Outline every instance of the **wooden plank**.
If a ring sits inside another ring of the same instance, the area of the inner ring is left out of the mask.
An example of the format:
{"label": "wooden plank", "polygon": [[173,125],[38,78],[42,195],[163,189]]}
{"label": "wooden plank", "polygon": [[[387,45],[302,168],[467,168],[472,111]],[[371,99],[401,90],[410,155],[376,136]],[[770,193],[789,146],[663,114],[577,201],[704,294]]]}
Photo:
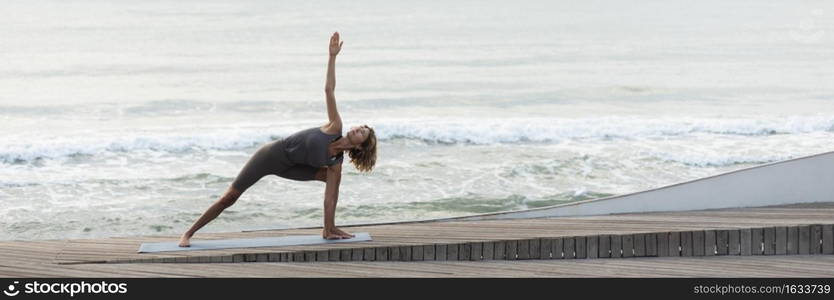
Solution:
{"label": "wooden plank", "polygon": [[354,261],[359,261],[363,260],[364,250],[361,248],[353,248],[351,252],[351,260]]}
{"label": "wooden plank", "polygon": [[460,243],[458,247],[459,248],[458,253],[458,259],[464,261],[471,260],[471,244],[469,243]]}
{"label": "wooden plank", "polygon": [[533,259],[531,258],[540,259],[541,257],[540,250],[540,239],[536,238],[537,239],[533,239],[529,240],[529,258]]}
{"label": "wooden plank", "polygon": [[788,226],[787,229],[787,255],[795,254],[799,254],[799,226]]}
{"label": "wooden plank", "polygon": [[492,243],[494,244],[493,251],[493,259],[498,260],[506,260],[506,242],[504,241],[496,241]]}
{"label": "wooden plank", "polygon": [[340,261],[351,261],[352,259],[352,250],[350,249],[341,249],[340,252]]}
{"label": "wooden plank", "polygon": [[530,259],[530,240],[518,240],[517,242],[516,240],[517,248],[517,259],[522,260]]}
{"label": "wooden plank", "polygon": [[482,259],[485,260],[494,260],[494,242],[488,241],[490,242],[483,242],[482,245]]}
{"label": "wooden plank", "polygon": [[[244,257],[245,256],[242,252],[241,254],[236,254],[232,255],[232,259],[234,259],[234,262],[238,263],[241,262],[245,262]],[[175,262],[184,262],[182,257],[177,257]],[[307,258],[306,255],[305,258]]]}
{"label": "wooden plank", "polygon": [[436,259],[435,256],[435,245],[431,244],[432,245],[423,245],[423,259],[427,261],[432,261]]}
{"label": "wooden plank", "polygon": [[396,261],[410,261],[414,260],[414,250],[415,246],[420,246],[418,245],[402,245],[398,247],[397,254],[398,260]]}
{"label": "wooden plank", "polygon": [[611,243],[610,242],[611,248],[611,258],[618,258],[622,257],[622,236],[620,235],[610,235]]}
{"label": "wooden plank", "polygon": [[505,251],[505,259],[510,260],[516,260],[518,256],[518,244],[516,240],[509,240],[505,242],[506,246]]}
{"label": "wooden plank", "polygon": [[646,251],[645,234],[641,233],[638,233],[633,235],[634,251],[634,256],[637,257],[645,257],[646,255]]}
{"label": "wooden plank", "polygon": [[482,253],[483,243],[479,242],[472,242],[474,243],[469,243],[470,245],[471,252],[470,256],[470,260],[476,261],[479,260],[483,260]]}
{"label": "wooden plank", "polygon": [[551,242],[551,248],[552,258],[555,259],[562,259],[564,258],[563,251],[563,238],[553,238]]}
{"label": "wooden plank", "polygon": [[799,227],[799,254],[810,254],[810,226],[804,225]]}
{"label": "wooden plank", "polygon": [[437,244],[435,248],[435,256],[437,261],[446,261],[447,259],[447,246],[444,244]]}
{"label": "wooden plank", "polygon": [[595,235],[591,236],[587,236],[587,256],[589,259],[593,259],[598,258],[599,254],[598,243],[599,245],[599,236]]}
{"label": "wooden plank", "polygon": [[[674,260],[667,264],[656,264],[651,260],[640,261],[641,268],[652,269],[656,277],[658,274],[663,275],[663,269],[679,267],[682,262],[686,265],[691,264],[691,266],[687,267],[685,272],[680,272],[678,276],[685,276],[680,274],[710,274],[707,272],[715,272],[715,270],[723,270],[726,272],[735,272],[735,276],[747,274],[762,274],[763,271],[766,276],[775,276],[765,270],[773,268],[782,268],[778,266],[780,263],[772,263],[777,261],[770,260],[766,261],[764,260],[752,262],[744,271],[740,271],[736,264],[740,261],[734,260],[700,260],[696,261],[688,260]],[[614,276],[624,276],[621,274],[633,274],[630,276],[637,276],[634,274],[649,274],[649,271],[644,271],[644,273],[627,273],[630,272],[634,272],[639,268],[636,266],[625,269],[621,267],[626,266],[621,263],[626,260],[610,260],[606,262],[617,263],[613,265],[606,264],[604,271],[609,273],[613,270],[618,270],[618,275]],[[494,265],[493,264],[492,272],[502,272],[500,273],[489,273],[488,270],[481,269],[477,271],[480,274],[512,274],[510,270],[504,271]],[[541,265],[541,269],[524,269],[533,272],[547,272],[547,267],[552,269],[554,265]],[[452,272],[447,269],[443,269],[441,265],[434,265],[431,269],[439,273],[442,272],[449,272],[445,274],[452,274]],[[350,265],[350,268],[339,268],[340,271],[350,274],[359,274],[357,273],[350,273],[352,268],[359,267],[363,265]],[[789,261],[800,265],[810,263],[806,260]],[[421,268],[419,264],[407,264],[408,269]],[[249,277],[264,271],[258,271],[254,269],[250,269],[251,271]],[[589,267],[594,265],[582,263],[581,267],[579,268],[594,269]],[[470,271],[479,264],[471,264],[466,266]],[[502,265],[503,267],[514,268],[513,265]],[[760,269],[754,266],[752,270],[750,267],[754,265],[761,265]],[[805,270],[814,270],[814,267],[806,267]],[[605,274],[602,272],[596,272],[597,276],[602,276],[598,274]],[[559,268],[564,271],[568,266]],[[796,270],[801,270],[799,266],[795,266]],[[317,267],[312,266],[311,266],[305,268],[315,268]],[[242,273],[243,273],[243,269],[237,269]],[[659,267],[659,270],[654,270],[655,267]],[[587,273],[573,273],[576,274],[589,274]],[[721,266],[724,264],[729,264],[729,266]],[[560,267],[566,264],[560,263]],[[294,266],[286,266],[288,269]],[[380,272],[375,274],[383,274],[387,274]],[[369,264],[369,266],[373,266],[375,264]],[[527,264],[527,266],[532,266],[531,264]],[[278,271],[278,269],[273,269],[274,271]],[[440,275],[444,277],[449,275]],[[784,261],[788,261],[786,257]],[[819,271],[819,267],[815,268]],[[305,274],[300,272],[297,274]],[[339,265],[342,266],[349,266],[347,265]],[[792,273],[796,276],[797,273]],[[715,263],[719,261],[722,263]],[[523,270],[521,269],[514,269],[517,270]],[[781,263],[783,265],[786,263]]]}
{"label": "wooden plank", "polygon": [[810,240],[810,254],[822,254],[822,225],[811,225]]}
{"label": "wooden plank", "polygon": [[737,229],[732,229],[728,230],[728,255],[733,255],[735,256],[740,255],[740,231]]}
{"label": "wooden plank", "polygon": [[[567,277],[571,272],[575,276],[591,276],[598,277],[609,276],[642,277],[665,276],[686,277],[686,273],[690,276],[705,276],[720,271],[731,276],[741,276],[758,273],[768,277],[783,275],[796,276],[802,272],[822,274],[831,273],[820,266],[809,265],[807,258],[784,258],[762,257],[757,260],[739,264],[741,260],[713,259],[638,260],[605,260],[605,267],[598,267],[600,262],[578,260],[570,263],[558,262],[559,268],[554,268],[554,262],[516,264],[504,262],[489,262],[458,264],[439,264],[419,263],[399,264],[403,267],[392,268],[391,264],[358,263],[339,264],[337,269],[326,265],[329,270],[315,264],[304,265],[268,266],[255,266],[249,269],[235,268],[240,276],[258,276],[264,274],[283,277],[292,274],[305,274],[309,276],[322,276],[320,274],[337,274],[342,273],[341,277],[349,276],[353,277],[366,276],[415,276],[417,273],[405,273],[425,270],[441,277],[457,277],[461,276],[472,277],[485,274],[505,276],[520,276],[537,274],[546,276]],[[809,266],[801,268],[786,266],[790,263]],[[230,269],[235,266],[231,265],[219,267]],[[310,270],[309,274],[298,270]],[[680,268],[682,262],[686,267]],[[791,273],[784,270],[795,270]],[[314,270],[323,273],[313,273]]]}
{"label": "wooden plank", "polygon": [[[401,257],[400,248],[399,246],[396,246],[392,247],[388,247],[388,253],[389,255],[388,260],[391,261],[401,261]],[[450,246],[454,246],[455,249],[457,249],[456,245],[451,245],[446,247],[448,248],[453,248]]]}
{"label": "wooden plank", "polygon": [[587,258],[587,240],[585,236],[576,236],[574,240],[575,250],[575,258],[578,258],[583,259]]}
{"label": "wooden plank", "polygon": [[689,257],[693,256],[694,249],[693,240],[693,233],[690,231],[685,231],[680,233],[681,235],[681,256],[684,256]]}
{"label": "wooden plank", "polygon": [[[415,246],[400,246],[400,261],[413,261],[414,259],[414,252]],[[422,245],[420,248],[421,252],[422,250]]]}
{"label": "wooden plank", "polygon": [[329,259],[331,261],[340,261],[341,259],[341,251],[338,249],[332,249],[330,250]]}
{"label": "wooden plank", "polygon": [[775,255],[775,247],[776,243],[775,238],[775,227],[767,227],[763,229],[764,234],[763,245],[763,255]]}
{"label": "wooden plank", "polygon": [[745,256],[752,256],[752,229],[740,229],[740,255]]}
{"label": "wooden plank", "polygon": [[414,261],[422,261],[424,260],[423,255],[423,249],[424,249],[423,245],[412,245],[411,247],[410,245],[411,251],[411,260]]}
{"label": "wooden plank", "polygon": [[[278,261],[281,262],[291,262],[292,260],[293,254],[290,252],[283,252],[278,254]],[[217,262],[222,263],[223,261],[223,257],[221,256],[219,256],[220,260],[219,261],[215,261],[213,257],[211,261],[212,262]]]}
{"label": "wooden plank", "polygon": [[307,262],[311,262],[316,261],[316,251],[304,251],[304,261]]}
{"label": "wooden plank", "polygon": [[675,257],[681,256],[680,251],[680,232],[670,232],[669,235],[669,255]]}
{"label": "wooden plank", "polygon": [[319,262],[328,261],[329,261],[329,255],[330,251],[328,250],[318,250],[320,251],[315,251],[316,255],[316,257],[315,261]]}
{"label": "wooden plank", "polygon": [[634,246],[633,239],[633,235],[631,234],[623,234],[625,235],[621,235],[622,241],[621,248],[622,246],[622,257],[632,257],[633,255],[633,250]]}
{"label": "wooden plank", "polygon": [[[375,261],[389,261],[389,248],[387,247],[375,247]],[[429,247],[434,248],[434,245],[429,245]],[[345,254],[344,250],[342,253]]]}
{"label": "wooden plank", "polygon": [[823,246],[822,248],[823,254],[834,254],[834,225],[829,224],[827,225],[823,225]]}
{"label": "wooden plank", "polygon": [[729,255],[729,230],[717,230],[716,233],[716,255]]}
{"label": "wooden plank", "polygon": [[752,255],[762,255],[763,251],[763,232],[762,228],[752,228],[751,231],[752,235],[751,236],[751,249]]}
{"label": "wooden plank", "polygon": [[[269,253],[268,256],[268,261],[271,262],[279,262],[280,260],[280,253]],[[212,262],[211,259],[211,257],[209,257],[209,261],[206,262]]]}
{"label": "wooden plank", "polygon": [[775,241],[775,255],[787,255],[787,228],[783,226],[779,226],[774,229]]}
{"label": "wooden plank", "polygon": [[611,256],[610,252],[611,246],[611,242],[610,235],[600,235],[598,239],[599,248],[598,251],[598,257],[603,258],[610,258]]}
{"label": "wooden plank", "polygon": [[646,255],[650,257],[654,257],[658,256],[658,250],[657,233],[648,233],[645,235],[646,251]]}
{"label": "wooden plank", "polygon": [[[707,256],[714,256],[716,253],[716,231],[714,230],[705,230],[704,233],[704,255]],[[749,247],[749,242],[748,245]]]}
{"label": "wooden plank", "polygon": [[563,238],[563,249],[564,259],[571,259],[575,258],[575,241],[574,237],[567,237]]}
{"label": "wooden plank", "polygon": [[541,238],[540,241],[539,259],[552,259],[551,255],[552,243],[552,239],[550,238]]}
{"label": "wooden plank", "polygon": [[[255,262],[256,260],[256,254],[243,254],[244,258],[243,261],[246,262]],[[186,262],[188,261],[188,257],[177,257],[177,262]],[[315,253],[312,254],[315,255]]]}
{"label": "wooden plank", "polygon": [[703,230],[692,231],[692,249],[693,247],[692,255],[695,256],[705,256],[705,252],[704,237],[705,234]]}
{"label": "wooden plank", "polygon": [[376,248],[374,247],[368,247],[363,249],[363,260],[366,261],[376,261]]}

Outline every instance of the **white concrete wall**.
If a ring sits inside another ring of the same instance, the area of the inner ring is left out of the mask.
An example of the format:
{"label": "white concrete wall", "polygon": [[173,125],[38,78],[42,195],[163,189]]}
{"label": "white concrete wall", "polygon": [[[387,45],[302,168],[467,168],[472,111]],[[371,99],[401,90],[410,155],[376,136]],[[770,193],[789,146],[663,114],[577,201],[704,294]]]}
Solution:
{"label": "white concrete wall", "polygon": [[564,216],[581,216],[636,212],[678,211],[775,205],[785,204],[834,201],[834,151],[815,155],[762,165],[640,192],[528,210],[478,215],[450,219],[459,220],[507,219]]}

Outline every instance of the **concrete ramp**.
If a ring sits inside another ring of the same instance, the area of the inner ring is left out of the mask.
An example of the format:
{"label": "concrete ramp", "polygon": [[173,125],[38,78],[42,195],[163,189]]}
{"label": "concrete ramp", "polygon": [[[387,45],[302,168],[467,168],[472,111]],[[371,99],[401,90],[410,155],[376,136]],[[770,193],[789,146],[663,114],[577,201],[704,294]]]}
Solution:
{"label": "concrete ramp", "polygon": [[628,194],[527,210],[485,214],[445,219],[464,220],[484,220],[571,216],[583,216],[625,213],[697,210],[761,206],[834,201],[834,151],[757,166],[644,191]]}

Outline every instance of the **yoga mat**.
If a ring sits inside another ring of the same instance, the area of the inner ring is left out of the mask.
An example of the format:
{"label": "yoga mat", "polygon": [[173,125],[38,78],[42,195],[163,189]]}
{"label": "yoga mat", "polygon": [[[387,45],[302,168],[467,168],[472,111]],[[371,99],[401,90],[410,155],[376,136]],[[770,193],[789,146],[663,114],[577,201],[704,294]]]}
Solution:
{"label": "yoga mat", "polygon": [[366,241],[372,241],[370,235],[366,231],[361,233],[354,233],[355,237],[350,239],[327,240],[318,235],[313,235],[272,237],[241,239],[211,240],[201,240],[191,241],[191,247],[179,247],[178,242],[143,243],[139,248],[138,253],[166,252],[171,251],[187,251],[206,250],[236,248],[273,247],[281,246],[304,245],[342,243]]}

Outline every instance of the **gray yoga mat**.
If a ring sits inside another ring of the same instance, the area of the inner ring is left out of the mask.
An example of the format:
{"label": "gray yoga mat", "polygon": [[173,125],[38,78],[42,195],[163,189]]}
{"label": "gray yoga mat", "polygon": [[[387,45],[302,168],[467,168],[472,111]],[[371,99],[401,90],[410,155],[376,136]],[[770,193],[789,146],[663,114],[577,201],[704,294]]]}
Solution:
{"label": "gray yoga mat", "polygon": [[370,235],[366,231],[361,233],[354,233],[355,237],[350,239],[327,240],[318,235],[313,235],[272,237],[241,239],[213,240],[191,240],[191,247],[179,247],[178,242],[143,243],[139,248],[138,253],[166,252],[171,251],[187,251],[238,248],[270,247],[300,245],[326,244],[337,243],[344,243],[366,241],[372,241]]}

